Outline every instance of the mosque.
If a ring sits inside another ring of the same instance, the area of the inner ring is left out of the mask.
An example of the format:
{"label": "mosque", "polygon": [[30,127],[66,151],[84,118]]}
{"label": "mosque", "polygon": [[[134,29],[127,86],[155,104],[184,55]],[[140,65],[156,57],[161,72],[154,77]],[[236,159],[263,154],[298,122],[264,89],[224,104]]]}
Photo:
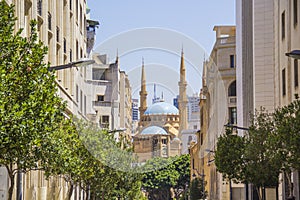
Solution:
{"label": "mosque", "polygon": [[146,77],[145,75],[144,62],[142,68],[141,80],[140,101],[139,113],[140,113],[138,132],[133,138],[134,151],[137,155],[140,163],[146,162],[149,159],[155,157],[169,157],[179,155],[181,154],[181,133],[188,128],[187,117],[187,105],[188,101],[186,91],[187,84],[186,79],[186,71],[184,61],[184,54],[182,50],[181,55],[180,73],[179,90],[178,109],[171,104],[164,102],[163,98],[154,98],[153,104],[148,107],[147,104]]}

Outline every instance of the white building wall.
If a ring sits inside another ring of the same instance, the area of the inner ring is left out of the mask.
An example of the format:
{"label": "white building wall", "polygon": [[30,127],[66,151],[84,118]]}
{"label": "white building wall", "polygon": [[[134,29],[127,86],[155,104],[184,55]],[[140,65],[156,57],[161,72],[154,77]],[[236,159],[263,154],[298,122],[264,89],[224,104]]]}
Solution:
{"label": "white building wall", "polygon": [[260,107],[264,107],[270,112],[274,111],[275,105],[275,89],[274,85],[275,81],[274,76],[275,69],[274,71],[275,60],[274,51],[275,53],[274,42],[275,37],[274,34],[274,4],[272,0],[253,0],[253,13],[254,11],[253,19],[254,23],[253,28],[254,28],[253,43],[253,83],[254,105],[254,109],[260,109]]}

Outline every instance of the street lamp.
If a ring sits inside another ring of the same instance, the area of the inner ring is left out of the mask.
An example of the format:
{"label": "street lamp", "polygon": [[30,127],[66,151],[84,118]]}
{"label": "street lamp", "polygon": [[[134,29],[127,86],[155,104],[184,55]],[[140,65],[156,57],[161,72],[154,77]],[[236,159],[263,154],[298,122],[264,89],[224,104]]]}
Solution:
{"label": "street lamp", "polygon": [[285,54],[286,56],[296,59],[300,59],[300,50],[294,50],[290,52]]}
{"label": "street lamp", "polygon": [[223,125],[226,127],[238,129],[244,130],[248,131],[249,129],[250,128],[241,127],[231,124],[228,123],[228,124]]}
{"label": "street lamp", "polygon": [[54,66],[49,67],[48,70],[51,71],[55,70],[55,71],[64,69],[68,68],[77,67],[82,67],[92,64],[96,63],[95,62],[94,60],[84,59],[80,59],[80,60],[73,62],[71,62],[67,64],[62,65]]}

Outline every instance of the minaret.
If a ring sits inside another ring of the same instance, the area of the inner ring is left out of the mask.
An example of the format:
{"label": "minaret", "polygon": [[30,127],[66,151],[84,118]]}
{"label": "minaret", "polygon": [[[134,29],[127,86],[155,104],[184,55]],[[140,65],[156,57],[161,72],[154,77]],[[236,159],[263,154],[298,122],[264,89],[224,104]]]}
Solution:
{"label": "minaret", "polygon": [[187,105],[188,101],[186,91],[187,84],[186,79],[186,69],[184,63],[184,55],[183,50],[182,48],[181,56],[180,75],[180,80],[178,84],[179,86],[179,97],[178,101],[179,113],[180,126],[179,127],[179,134],[178,136],[180,139],[182,130],[188,129],[187,114]]}
{"label": "minaret", "polygon": [[140,105],[139,109],[140,119],[141,119],[143,115],[147,108],[147,99],[146,82],[145,73],[144,64],[144,60],[142,61],[142,65],[141,82],[141,89],[139,95],[140,93]]}

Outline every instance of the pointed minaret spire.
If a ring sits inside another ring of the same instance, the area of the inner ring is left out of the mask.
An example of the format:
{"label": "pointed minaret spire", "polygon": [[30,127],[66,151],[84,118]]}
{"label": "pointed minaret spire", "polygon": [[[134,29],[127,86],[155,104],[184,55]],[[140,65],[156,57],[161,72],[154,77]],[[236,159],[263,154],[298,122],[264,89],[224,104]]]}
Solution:
{"label": "pointed minaret spire", "polygon": [[139,109],[140,115],[140,119],[141,119],[143,115],[147,108],[147,99],[146,82],[145,71],[144,62],[144,58],[142,58],[142,64],[141,81],[141,89],[139,95],[140,93],[140,105]]}
{"label": "pointed minaret spire", "polygon": [[180,80],[178,84],[179,86],[179,97],[178,101],[179,111],[179,116],[180,122],[179,129],[179,133],[178,137],[181,138],[182,129],[183,130],[188,129],[187,114],[187,104],[188,102],[186,90],[187,85],[186,78],[186,70],[184,62],[184,55],[183,48],[181,54],[180,73]]}
{"label": "pointed minaret spire", "polygon": [[181,57],[180,72],[180,81],[185,81],[186,75],[186,71],[184,61],[184,53],[182,48]]}

